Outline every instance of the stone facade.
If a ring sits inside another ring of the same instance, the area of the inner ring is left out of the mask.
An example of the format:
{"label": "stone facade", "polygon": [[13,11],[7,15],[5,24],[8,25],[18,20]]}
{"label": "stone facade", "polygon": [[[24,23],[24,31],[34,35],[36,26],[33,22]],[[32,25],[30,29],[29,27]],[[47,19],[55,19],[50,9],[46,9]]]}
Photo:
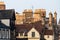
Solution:
{"label": "stone facade", "polygon": [[[44,9],[35,9],[34,13],[32,10],[33,9],[25,9],[22,13],[22,15],[21,15],[18,13],[16,13],[16,19],[15,24],[20,24],[27,23],[31,23],[42,20],[42,16],[45,16],[43,17],[47,18],[46,15],[46,10]],[[50,11],[49,15],[48,19],[49,17],[48,22],[48,24],[51,26],[53,22],[54,20],[54,22],[57,21],[57,15],[55,11],[54,16],[53,15]]]}
{"label": "stone facade", "polygon": [[[27,33],[28,35],[28,40],[40,40],[40,35],[38,31],[34,28],[33,28]],[[33,34],[33,32],[34,32],[34,33]]]}

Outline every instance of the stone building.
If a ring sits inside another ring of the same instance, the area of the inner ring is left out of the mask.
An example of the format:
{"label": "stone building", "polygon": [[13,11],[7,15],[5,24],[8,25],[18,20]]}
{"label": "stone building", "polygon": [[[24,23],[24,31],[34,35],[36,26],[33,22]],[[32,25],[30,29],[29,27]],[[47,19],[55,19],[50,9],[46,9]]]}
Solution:
{"label": "stone building", "polygon": [[49,14],[49,17],[46,17],[46,10],[44,9],[36,9],[34,12],[30,9],[26,10],[28,9],[24,10],[22,15],[24,15],[23,19],[20,14],[21,20],[20,18],[19,20],[19,16],[17,20],[17,15],[20,15],[18,14],[16,14],[16,21],[15,21],[16,23],[18,19],[18,21],[22,20],[22,23],[18,23],[17,25],[17,23],[15,24],[16,30],[16,39],[19,40],[25,40],[23,39],[28,40],[55,40],[55,39],[57,35],[55,34],[56,32],[55,33],[57,26],[57,14],[58,13],[54,12],[54,17],[51,11]]}

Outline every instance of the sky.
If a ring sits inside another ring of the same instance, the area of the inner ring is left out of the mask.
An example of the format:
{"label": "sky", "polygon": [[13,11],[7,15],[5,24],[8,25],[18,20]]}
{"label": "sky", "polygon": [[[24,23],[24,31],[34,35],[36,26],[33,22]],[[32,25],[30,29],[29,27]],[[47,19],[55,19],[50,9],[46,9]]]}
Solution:
{"label": "sky", "polygon": [[9,9],[15,9],[16,12],[22,13],[24,9],[32,9],[32,5],[33,6],[33,10],[38,9],[43,9],[41,8],[46,9],[46,16],[48,17],[49,16],[49,12],[52,12],[53,15],[56,10],[57,14],[57,23],[59,21],[60,15],[60,7],[59,3],[60,5],[60,0],[2,0],[0,1],[4,1],[6,5],[6,8]]}

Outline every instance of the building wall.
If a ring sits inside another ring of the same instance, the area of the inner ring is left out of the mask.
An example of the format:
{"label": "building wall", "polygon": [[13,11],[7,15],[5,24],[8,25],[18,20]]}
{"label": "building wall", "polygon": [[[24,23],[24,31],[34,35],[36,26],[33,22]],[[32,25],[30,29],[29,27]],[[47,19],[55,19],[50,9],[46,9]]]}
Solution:
{"label": "building wall", "polygon": [[7,26],[10,26],[10,20],[8,19],[1,19],[1,23],[2,23]]}
{"label": "building wall", "polygon": [[[3,28],[0,28],[0,38],[1,40],[4,40],[4,39],[10,39],[10,29],[3,29]],[[2,38],[2,39],[1,38]]]}
{"label": "building wall", "polygon": [[39,21],[41,18],[40,14],[37,13],[33,15],[34,19],[34,23],[36,21]]}
{"label": "building wall", "polygon": [[24,16],[22,15],[16,14],[16,19],[15,24],[23,24]]}
{"label": "building wall", "polygon": [[[28,40],[39,40],[40,38],[40,36],[38,32],[35,28],[32,28],[28,33]],[[35,32],[35,37],[32,37],[32,32]]]}
{"label": "building wall", "polygon": [[46,35],[43,37],[47,40],[53,40],[53,35]]}
{"label": "building wall", "polygon": [[[15,24],[23,24],[23,22],[25,22],[26,20],[25,18],[26,18],[25,16],[25,14],[20,15],[20,14],[15,14],[16,15],[16,21],[15,21]],[[30,21],[30,22],[36,22],[36,21],[39,21],[41,18],[40,14],[37,13],[37,14],[33,14],[33,18],[32,18],[32,14],[31,13],[29,14],[29,13],[28,13],[30,17],[30,14],[31,14],[31,18],[27,19],[27,21]],[[28,15],[27,15],[28,16]],[[28,18],[28,17],[27,18]]]}
{"label": "building wall", "polygon": [[59,36],[59,40],[60,40],[60,34]]}
{"label": "building wall", "polygon": [[27,39],[30,40],[39,40],[39,38],[29,38],[31,39]]}
{"label": "building wall", "polygon": [[33,20],[32,21],[33,15],[32,9],[25,9],[23,12],[23,14],[25,18],[23,22],[26,23],[31,23]]}
{"label": "building wall", "polygon": [[[35,11],[33,12],[32,9],[26,9],[23,11],[23,14],[21,15],[19,14],[16,15],[16,22],[15,22],[16,24],[22,24],[23,22],[35,22],[40,20],[43,18],[41,16],[46,16],[46,10],[45,9],[35,9]],[[32,19],[33,19],[33,20]],[[32,21],[31,20],[32,20]]]}
{"label": "building wall", "polygon": [[26,35],[25,37],[23,32],[22,34],[23,34],[21,37],[21,33],[18,33],[18,37],[17,35],[16,38],[28,38]]}

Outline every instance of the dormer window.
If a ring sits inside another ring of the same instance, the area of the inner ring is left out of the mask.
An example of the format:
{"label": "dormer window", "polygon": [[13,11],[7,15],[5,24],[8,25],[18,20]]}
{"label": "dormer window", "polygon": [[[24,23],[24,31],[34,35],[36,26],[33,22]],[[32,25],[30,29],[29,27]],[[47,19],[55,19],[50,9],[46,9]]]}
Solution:
{"label": "dormer window", "polygon": [[32,37],[35,37],[35,32],[32,32]]}
{"label": "dormer window", "polygon": [[23,36],[23,33],[20,33],[20,36]]}

